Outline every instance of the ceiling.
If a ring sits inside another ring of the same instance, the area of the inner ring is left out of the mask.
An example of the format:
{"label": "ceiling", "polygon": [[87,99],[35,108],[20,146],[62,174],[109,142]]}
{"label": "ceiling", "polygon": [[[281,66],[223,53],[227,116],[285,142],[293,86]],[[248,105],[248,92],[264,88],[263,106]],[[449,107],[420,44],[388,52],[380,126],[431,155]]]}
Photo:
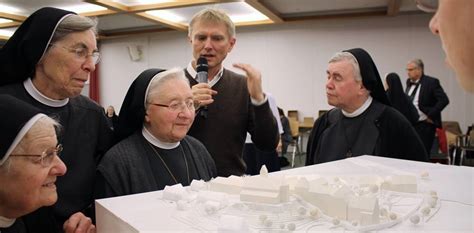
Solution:
{"label": "ceiling", "polygon": [[216,7],[226,11],[237,26],[252,26],[268,24],[280,24],[295,21],[350,17],[373,16],[391,17],[401,14],[423,14],[416,6],[414,0],[0,0],[0,40],[7,40],[26,17],[39,8],[49,6],[70,10],[86,16],[97,16],[99,20],[99,39],[113,38],[145,33],[175,30],[186,31],[191,17],[200,10],[206,7]]}

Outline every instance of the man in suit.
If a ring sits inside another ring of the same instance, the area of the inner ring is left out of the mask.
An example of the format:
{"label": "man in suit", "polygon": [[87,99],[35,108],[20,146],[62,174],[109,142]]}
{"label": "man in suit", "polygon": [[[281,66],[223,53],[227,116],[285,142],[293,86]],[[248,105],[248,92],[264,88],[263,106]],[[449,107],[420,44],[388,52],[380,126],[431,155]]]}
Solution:
{"label": "man in suit", "polygon": [[430,153],[433,142],[436,129],[442,127],[441,112],[449,103],[449,99],[440,84],[439,80],[424,74],[424,65],[422,59],[413,59],[407,63],[407,71],[408,75],[406,92],[417,109],[420,116],[416,125],[415,123],[415,128],[424,145],[427,152]]}

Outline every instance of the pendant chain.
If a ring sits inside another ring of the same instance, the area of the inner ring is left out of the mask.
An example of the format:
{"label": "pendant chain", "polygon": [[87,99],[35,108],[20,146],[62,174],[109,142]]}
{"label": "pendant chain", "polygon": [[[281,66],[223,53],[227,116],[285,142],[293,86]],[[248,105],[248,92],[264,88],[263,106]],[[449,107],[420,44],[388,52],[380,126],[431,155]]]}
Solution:
{"label": "pendant chain", "polygon": [[362,121],[359,126],[356,135],[352,141],[353,142],[349,142],[349,141],[346,130],[346,126],[344,125],[344,121],[342,121],[344,134],[345,139],[348,145],[348,150],[346,154],[346,158],[352,157],[353,156],[352,152],[352,148],[357,140],[361,132],[362,126],[364,125],[365,121],[365,119],[367,115],[366,113],[362,113],[364,114]]}
{"label": "pendant chain", "polygon": [[[179,183],[174,175],[171,171],[170,169],[164,160],[158,152],[151,143],[148,142],[148,143],[157,156],[158,156],[164,165],[170,175],[175,182],[175,184],[177,184]],[[183,158],[185,162],[187,176],[188,186],[190,183],[190,177],[188,163],[183,149],[181,145],[180,146],[181,150],[183,157]]]}

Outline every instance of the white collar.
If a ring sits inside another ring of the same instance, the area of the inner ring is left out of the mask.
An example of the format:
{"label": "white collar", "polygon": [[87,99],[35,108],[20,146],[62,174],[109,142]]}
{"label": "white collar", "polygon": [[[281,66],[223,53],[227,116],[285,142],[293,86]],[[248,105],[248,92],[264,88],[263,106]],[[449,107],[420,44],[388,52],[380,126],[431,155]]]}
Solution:
{"label": "white collar", "polygon": [[151,134],[144,126],[142,129],[142,134],[147,141],[157,147],[168,150],[173,149],[179,146],[180,144],[180,142],[170,143],[161,141]]}
{"label": "white collar", "polygon": [[0,227],[3,228],[7,228],[13,225],[16,219],[11,219],[1,216],[0,217]]}
{"label": "white collar", "polygon": [[48,97],[44,95],[36,88],[32,82],[31,78],[27,78],[23,83],[24,86],[26,90],[34,99],[43,104],[52,107],[61,107],[65,106],[68,102],[70,98],[68,98],[61,100],[55,100]]}
{"label": "white collar", "polygon": [[[223,74],[224,67],[222,65],[219,71],[214,77],[208,84],[211,87],[217,83],[219,81]],[[186,69],[189,74],[195,79],[197,78],[197,73],[195,69],[193,68],[192,63],[193,62],[190,62],[187,67]]]}
{"label": "white collar", "polygon": [[341,109],[344,116],[349,118],[353,118],[358,116],[362,114],[368,108],[372,102],[373,98],[369,95],[368,99],[365,101],[363,105],[353,112],[351,113],[345,111]]}

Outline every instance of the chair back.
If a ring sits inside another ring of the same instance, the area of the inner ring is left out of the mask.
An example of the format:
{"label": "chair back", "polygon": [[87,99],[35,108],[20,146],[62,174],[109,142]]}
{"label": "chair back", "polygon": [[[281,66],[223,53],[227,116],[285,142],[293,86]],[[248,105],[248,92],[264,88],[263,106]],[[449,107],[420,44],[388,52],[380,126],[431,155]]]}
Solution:
{"label": "chair back", "polygon": [[309,126],[313,126],[314,122],[314,117],[304,117],[303,122],[304,125]]}
{"label": "chair back", "polygon": [[443,121],[442,124],[442,128],[443,128],[447,131],[459,136],[463,134],[460,126],[459,122],[455,121]]}
{"label": "chair back", "polygon": [[288,118],[295,118],[298,122],[299,117],[298,112],[298,110],[288,110]]}
{"label": "chair back", "polygon": [[297,120],[294,118],[289,118],[288,117],[289,121],[291,132],[292,137],[294,138],[299,136],[299,124],[298,120]]}

